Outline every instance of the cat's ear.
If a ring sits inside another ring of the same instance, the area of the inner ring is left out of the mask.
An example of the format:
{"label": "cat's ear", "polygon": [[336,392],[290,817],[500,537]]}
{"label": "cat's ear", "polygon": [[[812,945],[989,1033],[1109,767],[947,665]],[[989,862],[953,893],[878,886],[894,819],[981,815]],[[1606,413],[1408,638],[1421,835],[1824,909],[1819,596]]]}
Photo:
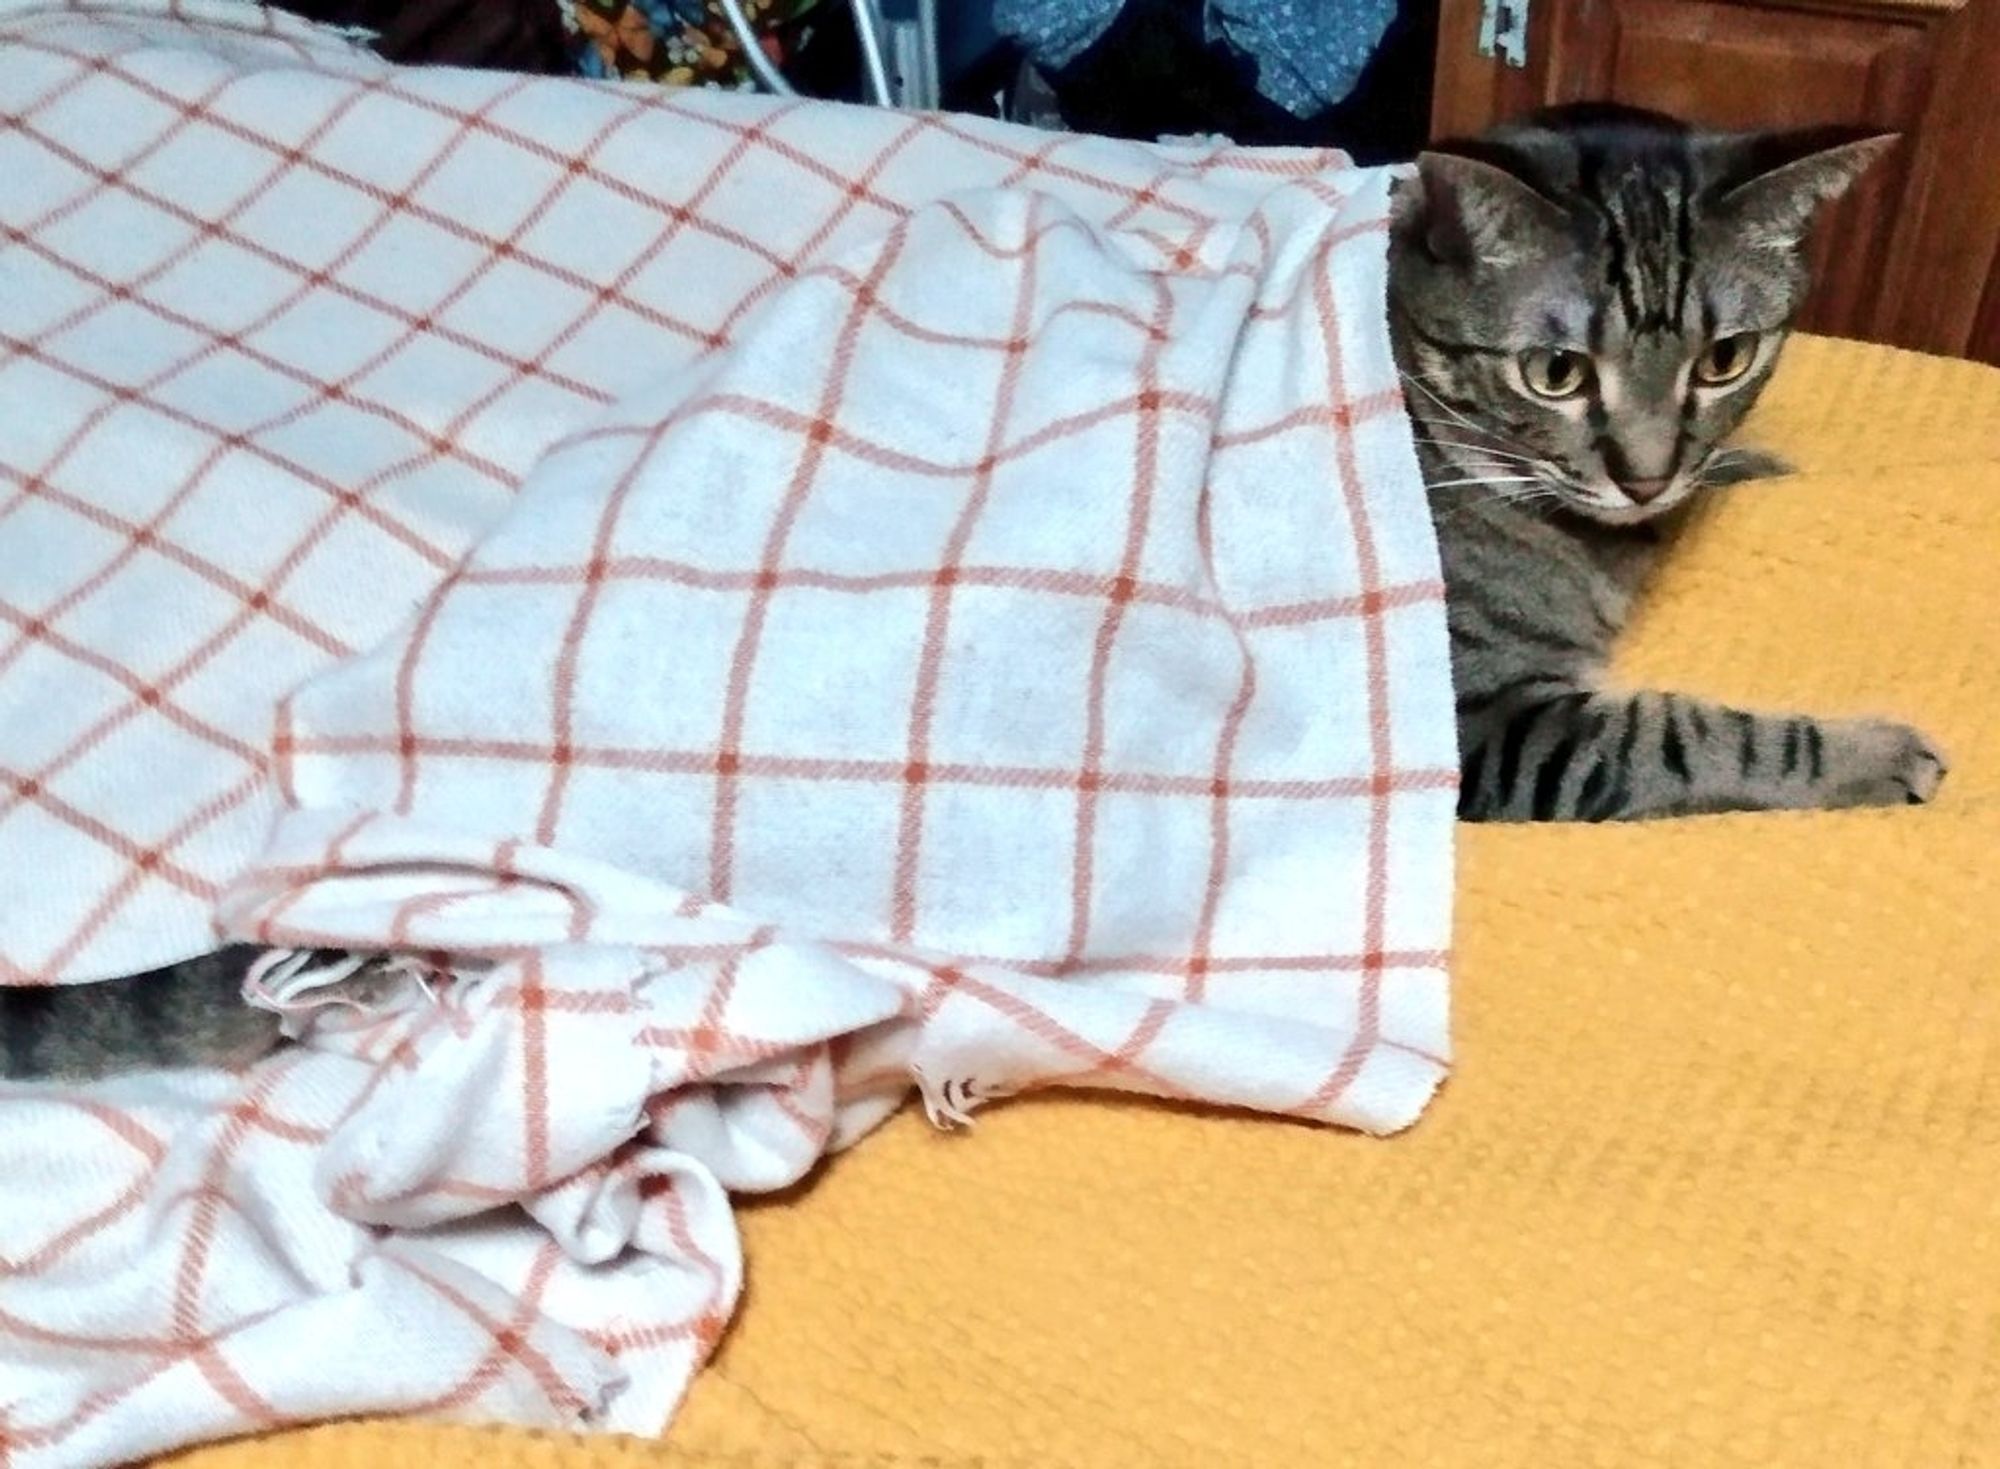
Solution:
{"label": "cat's ear", "polygon": [[1566,225],[1562,209],[1505,168],[1455,153],[1431,151],[1418,155],[1416,176],[1398,182],[1395,213],[1397,228],[1417,232],[1432,257],[1450,263],[1500,265],[1547,255],[1552,235],[1560,239]]}
{"label": "cat's ear", "polygon": [[1770,249],[1794,249],[1804,238],[1824,205],[1841,195],[1866,170],[1898,142],[1898,134],[1860,134],[1848,129],[1812,129],[1803,131],[1753,135],[1715,140],[1712,146],[1721,177],[1717,209],[1743,232],[1747,243]]}

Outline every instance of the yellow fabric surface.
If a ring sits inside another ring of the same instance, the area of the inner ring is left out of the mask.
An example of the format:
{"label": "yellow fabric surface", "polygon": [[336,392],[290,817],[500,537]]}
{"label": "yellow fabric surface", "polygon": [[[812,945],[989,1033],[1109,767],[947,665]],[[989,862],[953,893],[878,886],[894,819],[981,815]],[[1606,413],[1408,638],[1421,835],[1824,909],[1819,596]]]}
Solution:
{"label": "yellow fabric surface", "polygon": [[2000,371],[1849,344],[1801,340],[1771,391],[1756,435],[1808,471],[1792,481],[1743,488],[1699,522],[1634,630],[1629,673],[1730,699],[1826,712],[1892,712],[1927,727],[1951,753],[1954,773],[1932,808],[1727,818],[1605,829],[1469,829],[1461,851],[1456,1074],[1416,1128],[1392,1141],[1120,1100],[1048,1096],[994,1107],[968,1136],[941,1136],[907,1113],[789,1197],[743,1209],[751,1288],[737,1324],[664,1445],[400,1425],[342,1426],[190,1455],[187,1469],[314,1469],[413,1462],[604,1469],[627,1466],[1470,1465],[2000,1466],[2000,668]]}

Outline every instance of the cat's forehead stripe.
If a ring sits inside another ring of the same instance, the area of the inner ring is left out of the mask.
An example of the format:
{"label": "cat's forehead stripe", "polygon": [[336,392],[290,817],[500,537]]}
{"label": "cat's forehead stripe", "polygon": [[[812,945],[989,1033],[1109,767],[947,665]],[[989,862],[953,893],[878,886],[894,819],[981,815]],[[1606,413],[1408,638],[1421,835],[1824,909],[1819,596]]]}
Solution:
{"label": "cat's forehead stripe", "polygon": [[1687,159],[1676,152],[1669,167],[1641,167],[1637,160],[1583,157],[1578,172],[1581,199],[1603,223],[1607,273],[1623,313],[1625,326],[1632,334],[1682,333],[1685,329],[1685,306],[1693,270],[1693,225]]}
{"label": "cat's forehead stripe", "polygon": [[[1568,212],[1580,224],[1579,249],[1601,255],[1605,281],[1628,334],[1686,333],[1697,260],[1695,217],[1700,186],[1689,134],[1664,130],[1637,130],[1600,135],[1546,132],[1532,127],[1496,138],[1511,170]],[[1603,350],[1605,323],[1594,302],[1589,341],[1593,351]]]}

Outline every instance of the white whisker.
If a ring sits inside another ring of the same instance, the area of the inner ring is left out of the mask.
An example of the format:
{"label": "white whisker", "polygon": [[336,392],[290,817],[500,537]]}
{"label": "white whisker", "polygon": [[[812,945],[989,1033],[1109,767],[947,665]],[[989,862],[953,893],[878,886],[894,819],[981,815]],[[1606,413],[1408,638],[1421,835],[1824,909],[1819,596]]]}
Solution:
{"label": "white whisker", "polygon": [[1457,440],[1417,437],[1415,442],[1436,447],[1460,450],[1478,458],[1542,468],[1547,467],[1546,461],[1535,456]]}
{"label": "white whisker", "polygon": [[1485,432],[1482,429],[1449,403],[1433,388],[1414,375],[1407,373],[1400,373],[1402,378],[1418,388],[1448,416],[1457,423],[1475,432]]}
{"label": "white whisker", "polygon": [[1504,491],[1490,495],[1469,497],[1460,505],[1436,514],[1437,519],[1446,520],[1458,517],[1470,511],[1499,504],[1520,507],[1540,505],[1559,501],[1560,497],[1554,489],[1545,486],[1531,490]]}
{"label": "white whisker", "polygon": [[[1446,434],[1464,432],[1451,425],[1442,425],[1431,423],[1425,423],[1420,426],[1432,430],[1430,434],[1416,436],[1420,442],[1428,442],[1457,447],[1480,447],[1479,441],[1462,438],[1445,437]],[[1492,439],[1499,436],[1488,434],[1483,438]]]}
{"label": "white whisker", "polygon": [[1446,416],[1447,421],[1440,423],[1413,404],[1412,419],[1418,426],[1437,432],[1448,430],[1467,432],[1488,440],[1493,440],[1506,447],[1517,449],[1522,447],[1507,436],[1490,427],[1477,423],[1445,400],[1433,389],[1413,375],[1401,372],[1401,377],[1423,392]]}

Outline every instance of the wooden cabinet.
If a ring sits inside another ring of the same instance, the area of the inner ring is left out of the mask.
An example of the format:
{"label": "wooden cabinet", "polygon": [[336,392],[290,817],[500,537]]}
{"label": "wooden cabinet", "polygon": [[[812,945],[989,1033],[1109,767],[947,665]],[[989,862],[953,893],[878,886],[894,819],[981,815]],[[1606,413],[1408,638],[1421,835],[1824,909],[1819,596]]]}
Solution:
{"label": "wooden cabinet", "polygon": [[1809,328],[2000,363],[2000,0],[1529,0],[1526,66],[1479,54],[1483,0],[1442,0],[1432,119],[1434,137],[1462,135],[1542,105],[1599,98],[1654,108],[1719,128],[1766,128],[1848,124],[1901,133],[1904,144],[1826,218],[1813,246],[1817,284],[1805,317]]}

